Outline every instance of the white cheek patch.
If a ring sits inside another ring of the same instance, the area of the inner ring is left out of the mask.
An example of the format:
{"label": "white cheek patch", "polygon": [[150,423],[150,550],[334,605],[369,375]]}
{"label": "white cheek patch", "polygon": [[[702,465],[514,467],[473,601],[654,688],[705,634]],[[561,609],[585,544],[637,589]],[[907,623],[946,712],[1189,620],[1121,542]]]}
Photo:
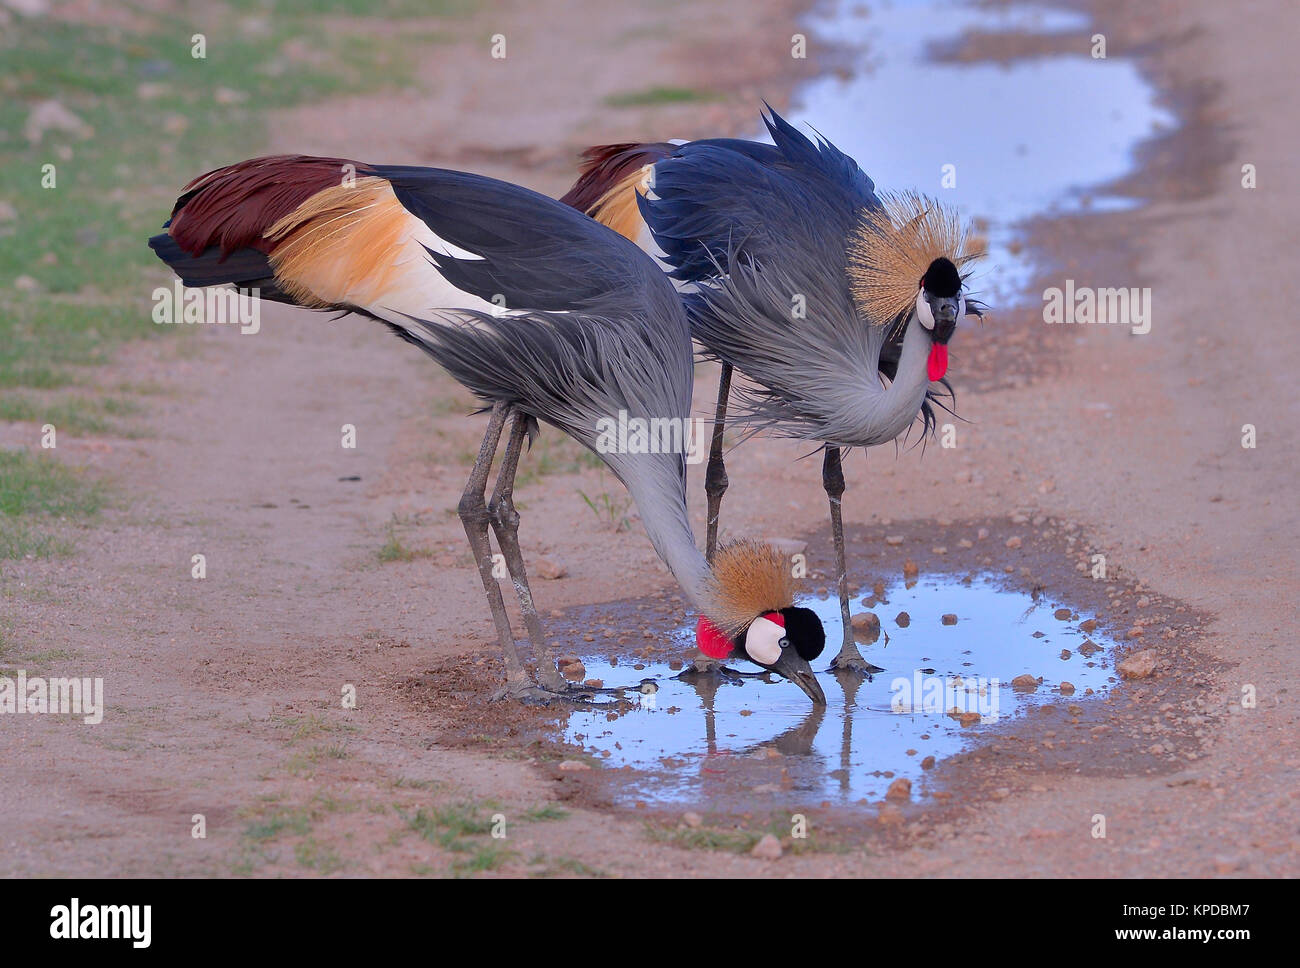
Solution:
{"label": "white cheek patch", "polygon": [[762,665],[771,665],[778,661],[782,651],[779,643],[785,634],[784,628],[768,619],[760,616],[752,622],[746,633],[744,648],[750,658]]}
{"label": "white cheek patch", "polygon": [[965,317],[966,313],[966,302],[963,295],[960,294],[957,314],[957,318],[959,321]]}
{"label": "white cheek patch", "polygon": [[920,289],[918,293],[916,308],[918,318],[922,326],[927,330],[933,330],[935,325],[935,321],[932,309],[926,297],[924,289]]}

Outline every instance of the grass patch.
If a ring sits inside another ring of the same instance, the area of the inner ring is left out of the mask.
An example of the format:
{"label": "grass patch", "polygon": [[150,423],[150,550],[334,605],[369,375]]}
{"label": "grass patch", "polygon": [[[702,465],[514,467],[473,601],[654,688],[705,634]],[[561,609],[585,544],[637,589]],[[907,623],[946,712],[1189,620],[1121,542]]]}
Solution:
{"label": "grass patch", "polygon": [[51,519],[84,519],[93,517],[107,504],[107,488],[103,483],[86,479],[84,474],[49,457],[36,456],[20,451],[0,451],[0,560],[67,554],[72,548],[70,540],[47,532],[42,526]]}
{"label": "grass patch", "polygon": [[309,811],[301,810],[280,809],[271,812],[248,826],[244,832],[244,836],[254,841],[263,842],[276,838],[286,833],[303,837],[310,832],[312,819]]}
{"label": "grass patch", "polygon": [[422,548],[413,548],[405,544],[398,532],[395,518],[386,525],[386,540],[377,553],[378,560],[382,563],[399,562],[408,562],[433,556],[433,550]]}
{"label": "grass patch", "polygon": [[588,508],[596,517],[601,527],[618,533],[628,530],[631,524],[628,512],[632,504],[632,498],[626,495],[617,497],[604,490],[593,497],[578,489],[579,494]]}
{"label": "grass patch", "polygon": [[623,92],[606,97],[603,102],[609,107],[620,108],[703,102],[715,99],[716,95],[695,89],[667,86],[656,86],[641,91],[633,92]]}

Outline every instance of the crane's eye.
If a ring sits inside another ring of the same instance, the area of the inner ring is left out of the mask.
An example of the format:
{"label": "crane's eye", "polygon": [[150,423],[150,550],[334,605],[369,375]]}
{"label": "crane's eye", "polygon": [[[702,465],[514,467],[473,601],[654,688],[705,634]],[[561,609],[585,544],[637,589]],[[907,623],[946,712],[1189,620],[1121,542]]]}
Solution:
{"label": "crane's eye", "polygon": [[778,645],[783,649],[788,648],[791,643],[789,637],[783,637],[778,641]]}
{"label": "crane's eye", "polygon": [[933,330],[935,325],[935,320],[932,309],[928,301],[924,287],[918,293],[916,306],[917,316],[922,326],[927,330]]}

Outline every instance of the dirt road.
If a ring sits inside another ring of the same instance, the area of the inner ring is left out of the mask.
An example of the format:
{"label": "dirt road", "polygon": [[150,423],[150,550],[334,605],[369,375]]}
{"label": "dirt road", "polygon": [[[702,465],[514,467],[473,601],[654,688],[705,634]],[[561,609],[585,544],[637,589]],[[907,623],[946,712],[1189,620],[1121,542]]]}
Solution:
{"label": "dirt road", "polygon": [[[432,742],[462,726],[444,699],[463,675],[496,676],[490,622],[454,510],[484,418],[466,418],[468,395],[373,323],[268,308],[256,337],[214,327],[189,341],[133,345],[114,366],[122,379],[167,387],[141,439],[63,443],[66,459],[90,463],[116,481],[127,499],[66,558],[24,562],[6,586],[5,608],[28,671],[104,676],[108,713],[93,729],[47,716],[5,721],[0,827],[8,875],[408,874],[489,871],[499,874],[770,875],[771,861],[654,842],[635,813],[584,807],[544,752],[515,742],[533,713],[484,714],[499,732],[475,742]],[[1288,113],[1291,32],[1278,28],[1281,3],[1256,17],[1204,2],[1176,4],[1162,29],[1098,8],[1098,27],[1135,40],[1158,35],[1141,62],[1192,121],[1232,148],[1186,191],[1165,193],[1142,210],[1037,230],[1046,251],[1082,267],[1128,240],[1136,276],[1155,293],[1157,318],[1147,338],[1101,326],[1037,342],[1042,317],[1032,308],[961,336],[973,344],[1025,326],[1017,355],[966,351],[974,389],[960,399],[973,422],[958,450],[856,455],[845,508],[851,530],[887,519],[922,534],[931,522],[1041,515],[1079,532],[1131,581],[1106,618],[1138,627],[1146,591],[1208,615],[1207,627],[1145,682],[1122,688],[1112,709],[1133,728],[1172,723],[1199,737],[1149,768],[1046,769],[995,799],[968,766],[959,811],[936,821],[919,805],[885,849],[785,856],[778,872],[811,875],[1294,875],[1300,868],[1300,794],[1292,623],[1296,590],[1295,365],[1286,280],[1299,205],[1286,180],[1295,133],[1274,122]],[[797,75],[763,83],[768,46],[786,49],[797,5],[774,4],[757,20],[726,2],[686,47],[672,42],[672,16],[579,1],[556,32],[519,4],[479,15],[482,35],[505,31],[513,52],[502,64],[476,39],[440,48],[422,79],[426,92],[317,107],[280,118],[268,148],[474,168],[555,194],[564,188],[575,149],[591,141],[746,132],[756,95],[781,103]],[[616,534],[578,494],[623,497],[616,482],[550,433],[532,457],[542,467],[519,488],[525,554],[562,564],[568,577],[534,583],[546,611],[675,590],[636,523]],[[735,451],[725,517],[739,533],[811,537],[815,554],[827,547],[818,475],[797,446],[765,441]],[[609,111],[606,96],[662,83],[729,92],[717,101]],[[504,853],[465,817],[497,812],[512,826]],[[1160,692],[1191,678],[1204,682],[1170,710]],[[714,389],[704,366],[695,399],[703,414]],[[1016,386],[992,379],[1008,361],[1024,370]],[[521,85],[495,73],[522,70],[546,82]],[[1259,188],[1241,188],[1243,163],[1257,166]],[[953,378],[963,388],[962,346],[954,345]],[[1240,446],[1245,423],[1257,426],[1258,447]],[[206,578],[191,577],[193,554],[206,556]],[[340,446],[344,424],[356,427],[356,449]],[[1108,837],[1092,836],[1095,814],[1108,817]],[[346,686],[356,687],[356,709],[341,708]],[[1008,549],[996,564],[1028,565]],[[1248,683],[1259,702],[1241,708]]]}

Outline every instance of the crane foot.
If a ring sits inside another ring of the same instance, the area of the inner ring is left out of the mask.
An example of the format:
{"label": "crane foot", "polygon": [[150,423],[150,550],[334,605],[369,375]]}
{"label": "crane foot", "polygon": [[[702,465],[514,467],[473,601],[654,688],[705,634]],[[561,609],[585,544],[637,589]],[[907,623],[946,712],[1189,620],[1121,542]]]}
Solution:
{"label": "crane foot", "polygon": [[846,654],[842,652],[832,660],[830,667],[831,672],[846,672],[864,676],[874,675],[885,671],[884,669],[865,660],[858,654]]}

